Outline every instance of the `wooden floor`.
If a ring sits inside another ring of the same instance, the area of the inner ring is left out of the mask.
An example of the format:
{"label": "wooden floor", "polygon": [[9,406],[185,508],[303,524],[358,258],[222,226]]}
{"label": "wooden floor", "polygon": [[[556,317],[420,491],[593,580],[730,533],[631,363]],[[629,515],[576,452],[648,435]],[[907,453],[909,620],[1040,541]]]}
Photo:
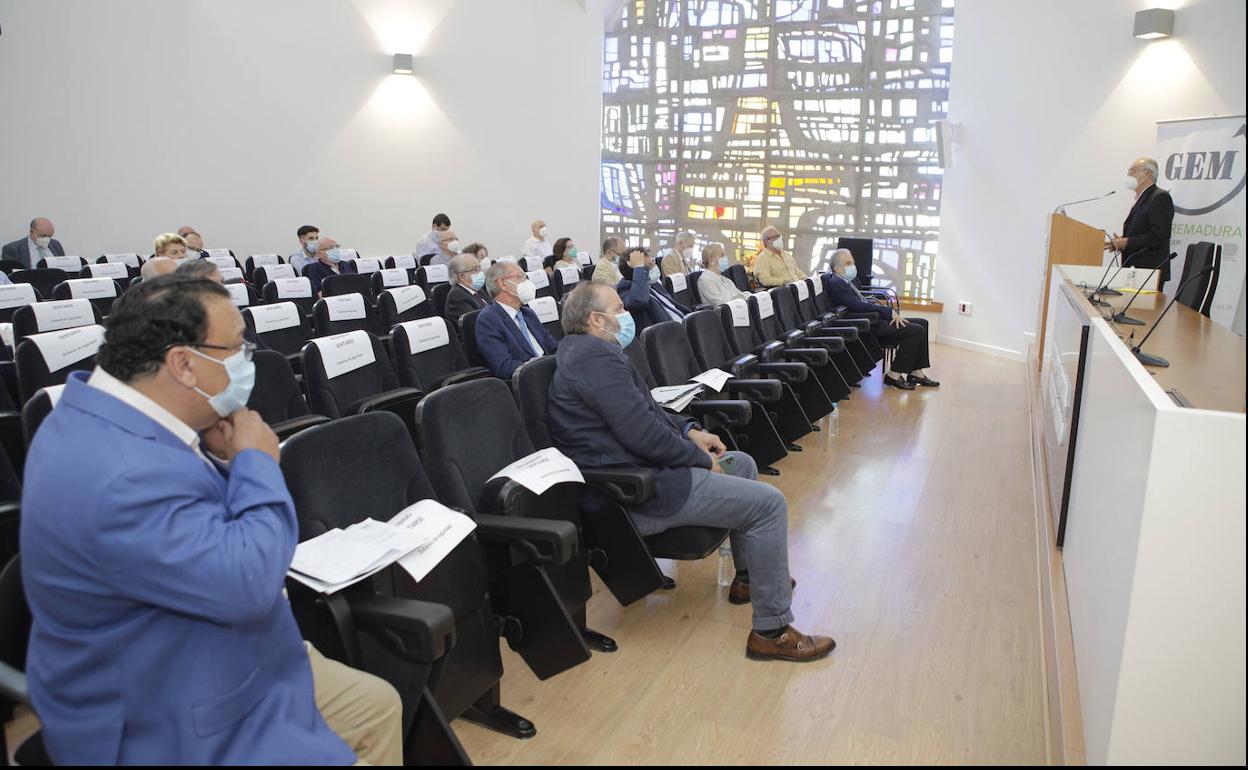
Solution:
{"label": "wooden floor", "polygon": [[508,738],[459,719],[454,727],[477,764],[1046,763],[1046,751],[1033,496],[1023,364],[933,344],[933,373],[945,384],[939,391],[882,389],[878,369],[842,407],[837,438],[825,429],[800,441],[805,451],[782,460],[775,483],[789,500],[791,565],[798,584],[793,603],[799,630],[833,635],[839,646],[829,658],[815,663],[753,662],[743,657],[751,610],[730,604],[716,581],[716,559],[662,565],[680,585],[622,609],[596,579],[589,626],[617,639],[620,649],[541,683],[504,644],[503,704],[534,721],[539,733],[527,742]]}

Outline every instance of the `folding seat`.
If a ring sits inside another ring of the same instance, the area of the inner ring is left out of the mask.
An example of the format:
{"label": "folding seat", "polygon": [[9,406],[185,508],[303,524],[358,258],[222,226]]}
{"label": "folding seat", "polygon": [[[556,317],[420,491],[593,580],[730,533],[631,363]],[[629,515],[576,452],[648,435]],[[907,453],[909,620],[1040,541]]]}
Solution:
{"label": "folding seat", "polygon": [[142,256],[136,253],[106,253],[96,259],[96,264],[115,264],[119,263],[124,264],[133,271],[132,275],[136,275],[141,268],[145,260]]}
{"label": "folding seat", "polygon": [[288,301],[247,307],[242,310],[245,322],[265,346],[286,356],[296,373],[302,372],[302,349],[312,335],[311,327],[306,317],[294,303]]}
{"label": "folding seat", "polygon": [[[437,707],[446,720],[461,717],[517,738],[531,737],[537,732],[531,722],[500,705],[502,666],[498,640],[501,634],[542,680],[590,657],[551,586],[546,570],[567,563],[579,548],[574,527],[566,522],[523,518],[512,515],[471,514],[477,528],[417,584],[400,568],[389,568],[373,578],[373,585],[399,597],[446,604],[453,610],[456,644],[445,660],[440,679],[431,687]],[[434,497],[434,491],[400,420],[384,412],[349,417],[307,430],[289,439],[282,449],[282,467],[300,522],[300,536],[304,539],[369,518],[386,521],[415,502]],[[411,729],[420,737],[432,726],[418,721]],[[568,648],[577,654],[574,661],[565,654]]]}
{"label": "folding seat", "polygon": [[[297,306],[303,315],[310,318],[316,301],[310,279],[300,276],[299,277],[277,278],[269,280],[258,290],[267,303],[289,302]],[[269,268],[261,268],[256,270],[258,275],[264,272]]]}
{"label": "folding seat", "polygon": [[[206,258],[222,258],[227,257],[231,259],[235,259],[235,255],[232,249],[224,248],[214,248],[202,250]],[[236,261],[234,266],[239,266]]]}
{"label": "folding seat", "polygon": [[35,269],[58,269],[70,274],[75,274],[80,273],[83,267],[87,264],[86,260],[79,256],[52,256],[38,260],[35,265]]}
{"label": "folding seat", "polygon": [[[416,410],[423,455],[440,501],[471,514],[503,514],[568,522],[580,529],[579,484],[557,483],[538,494],[505,477],[490,480],[499,470],[535,452],[508,385],[499,379],[487,378],[444,387],[428,395]],[[587,550],[581,549],[566,563],[547,572],[579,634],[580,642],[562,651],[550,650],[551,655],[566,656],[569,661],[581,662],[577,647],[612,653],[617,647],[613,640],[586,627],[586,604],[592,593]]]}
{"label": "folding seat", "polygon": [[[0,626],[6,630],[0,637],[0,723],[7,723],[14,709],[20,704],[32,709],[25,675],[27,651],[32,619],[23,591],[19,556],[13,555],[0,570]],[[37,732],[26,740],[18,749],[14,758],[16,766],[34,765],[50,766],[52,763],[43,744],[41,733]],[[9,746],[5,745],[5,759],[7,763]]]}
{"label": "folding seat", "polygon": [[326,416],[311,413],[304,398],[300,385],[289,362],[284,355],[272,350],[256,350],[253,354],[256,374],[255,383],[246,406],[257,412],[271,428],[281,441],[302,430],[329,421]]}
{"label": "folding seat", "polygon": [[815,309],[811,279],[803,279],[789,284],[796,313],[796,322],[811,333],[841,336],[845,341],[847,351],[860,372],[867,374],[874,368],[875,362],[862,338],[868,332],[866,320],[841,320],[832,313],[820,313]]}
{"label": "folding seat", "polygon": [[26,269],[26,266],[24,262],[13,260],[0,260],[0,271],[8,275],[17,270]]}
{"label": "folding seat", "polygon": [[530,281],[534,284],[536,290],[535,297],[555,297],[555,291],[551,281],[551,278],[542,268],[534,271],[526,271],[526,275]]}
{"label": "folding seat", "polygon": [[[0,445],[0,563],[5,563],[18,553],[20,546],[21,503],[22,490],[20,479],[5,449]],[[3,712],[2,700],[0,702],[0,724],[7,724],[8,718]],[[6,684],[3,680],[4,674],[0,673],[0,693],[4,690]],[[0,732],[0,751],[4,748],[3,736]],[[6,644],[0,640],[0,645]]]}
{"label": "folding seat", "polygon": [[[802,333],[804,342],[828,347],[832,359],[845,380],[853,387],[867,374],[859,366],[849,351],[848,341],[845,335],[822,330],[818,322],[807,324],[802,321],[798,312],[795,293],[789,285],[769,289],[775,311],[774,319],[778,322],[782,334]],[[856,329],[851,331],[856,339]]]}
{"label": "folding seat", "polygon": [[[24,430],[22,414],[18,409],[6,381],[5,386],[0,388],[0,449],[11,468],[15,479],[20,479],[23,473],[27,446]],[[13,379],[13,390],[16,391],[16,365],[12,362],[5,362],[6,378],[12,373]],[[13,500],[21,500],[20,484],[15,487],[9,485],[2,488],[17,493]],[[16,545],[16,522],[12,534],[12,542]],[[8,501],[9,497],[0,496],[0,502]],[[8,514],[1,514],[1,518]]]}
{"label": "folding seat", "polygon": [[33,285],[26,283],[0,284],[0,322],[11,324],[14,314],[18,308],[41,301],[41,295]]}
{"label": "folding seat", "polygon": [[57,268],[38,268],[36,269],[19,269],[9,274],[10,282],[15,283],[25,283],[34,286],[39,292],[42,297],[50,298],[56,285],[68,280],[70,276],[65,270]]}
{"label": "folding seat", "polygon": [[409,255],[393,255],[386,258],[383,265],[387,269],[400,269],[405,270],[408,274],[408,283],[415,283],[417,274],[419,267],[416,257]]}
{"label": "folding seat", "polygon": [[731,264],[728,269],[723,272],[723,275],[729,278],[738,289],[743,292],[750,292],[751,288],[750,279],[744,266],[740,264]]}
{"label": "folding seat", "polygon": [[224,286],[231,295],[231,301],[237,308],[251,307],[249,306],[260,304],[261,300],[252,287],[246,283],[240,282],[228,283]]}
{"label": "folding seat", "polygon": [[809,290],[809,297],[802,302],[799,294],[799,309],[807,320],[821,320],[828,325],[837,325],[850,326],[858,330],[858,339],[866,350],[872,368],[883,358],[883,351],[877,339],[871,330],[872,320],[863,318],[852,318],[848,316],[844,307],[837,308],[833,306],[826,291],[827,286],[824,280],[830,280],[831,273],[816,273],[805,281]]}
{"label": "folding seat", "polygon": [[348,415],[376,411],[388,411],[397,414],[408,428],[410,436],[415,437],[415,407],[425,394],[420,390],[399,385],[395,372],[379,339],[370,333],[360,330],[310,340],[304,349],[302,366],[309,406],[312,411],[333,419]]}
{"label": "folding seat", "polygon": [[444,263],[436,265],[426,265],[419,268],[416,274],[415,283],[423,288],[427,293],[431,293],[435,285],[450,283],[448,265]]}
{"label": "folding seat", "polygon": [[282,278],[294,278],[298,276],[292,265],[279,263],[270,265],[256,266],[253,273],[252,283],[263,296],[264,287],[271,281]]}
{"label": "folding seat", "polygon": [[384,268],[384,260],[381,258],[369,258],[359,257],[351,261],[356,269],[356,274],[370,276]]}
{"label": "folding seat", "polygon": [[255,283],[255,271],[258,267],[277,266],[286,262],[279,254],[272,253],[270,254],[254,254],[247,257],[244,266],[244,271],[247,281]]}
{"label": "folding seat", "polygon": [[82,278],[97,279],[105,278],[115,280],[123,292],[130,284],[131,280],[139,274],[139,269],[131,267],[123,262],[105,262],[86,265],[80,274]]}
{"label": "folding seat", "polygon": [[692,293],[689,288],[689,284],[687,276],[681,273],[674,273],[674,274],[663,276],[662,281],[663,285],[679,304],[689,308],[695,307],[695,302]]}
{"label": "folding seat", "polygon": [[22,430],[25,443],[28,448],[42,422],[50,413],[57,403],[65,387],[64,383],[44,387],[35,392],[24,404],[21,411],[21,418]]}
{"label": "folding seat", "polygon": [[580,272],[576,267],[556,267],[551,273],[551,287],[552,295],[555,299],[560,301],[575,288],[581,279]]}
{"label": "folding seat", "polygon": [[374,299],[373,284],[372,278],[368,275],[344,273],[330,276],[324,279],[321,285],[321,296],[326,297],[353,294],[359,294],[367,298],[370,305]]}
{"label": "folding seat", "polygon": [[110,278],[79,278],[68,280],[54,287],[53,296],[54,300],[86,299],[99,310],[102,316],[106,316],[111,310],[112,305],[121,294],[121,287],[116,281]]}
{"label": "folding seat", "polygon": [[238,270],[241,272],[242,267],[236,258],[229,253],[221,254],[214,254],[210,252],[218,250],[210,250],[202,259],[212,263],[221,271],[230,270]]}
{"label": "folding seat", "polygon": [[377,308],[382,329],[388,330],[400,323],[436,315],[433,304],[428,298],[424,289],[416,285],[387,288],[378,293]]}
{"label": "folding seat", "polygon": [[487,368],[470,366],[464,354],[453,325],[440,315],[426,318],[402,322],[393,327],[394,364],[400,385],[417,389],[427,393],[449,384],[492,376]]}
{"label": "folding seat", "polygon": [[447,298],[452,287],[451,283],[441,283],[433,286],[431,293],[431,297],[436,314],[440,316],[445,316],[445,309]]}
{"label": "folding seat", "polygon": [[14,345],[20,344],[22,339],[32,334],[56,331],[75,327],[102,324],[102,317],[98,308],[86,299],[70,299],[44,301],[16,308],[13,314],[13,331]]}
{"label": "folding seat", "polygon": [[698,284],[703,272],[702,270],[697,270],[687,274],[686,278],[690,294],[691,303],[686,307],[698,307],[704,304],[698,289]]}
{"label": "folding seat", "polygon": [[826,348],[800,344],[800,335],[790,335],[783,339],[773,339],[764,335],[762,325],[768,314],[774,315],[770,294],[760,292],[743,299],[732,300],[720,306],[720,316],[725,333],[739,354],[754,353],[764,362],[785,361],[797,361],[807,364],[826,394],[834,403],[850,394],[850,389],[831,360],[831,355]]}
{"label": "folding seat", "polygon": [[561,320],[560,305],[553,297],[539,297],[528,303],[528,307],[533,310],[544,327],[556,340],[560,339],[564,336]]}
{"label": "folding seat", "polygon": [[23,403],[41,388],[51,385],[63,384],[71,371],[94,369],[95,355],[103,341],[104,327],[97,325],[89,325],[29,335],[16,345],[15,358],[20,395]]}
{"label": "folding seat", "polygon": [[595,268],[594,264],[586,267],[581,268],[580,272],[581,280],[585,282],[591,281]]}
{"label": "folding seat", "polygon": [[489,368],[478,347],[475,334],[475,325],[481,310],[473,310],[462,316],[459,320],[458,331],[468,363],[472,366],[476,367]]}
{"label": "folding seat", "polygon": [[383,268],[370,274],[375,301],[379,303],[381,293],[388,289],[412,285],[412,275],[406,270],[399,268]]}
{"label": "folding seat", "polygon": [[364,295],[357,293],[349,293],[340,295],[324,296],[315,303],[313,313],[315,336],[320,337],[360,330],[380,337],[380,327],[375,309]]}
{"label": "folding seat", "polygon": [[752,294],[747,298],[750,322],[758,339],[764,344],[774,341],[781,342],[783,347],[819,348],[827,352],[828,360],[814,369],[829,396],[835,402],[848,396],[851,392],[850,383],[842,373],[835,356],[844,352],[844,341],[838,338],[808,339],[804,332],[798,331],[786,332],[775,312],[773,294],[767,291],[761,291]]}

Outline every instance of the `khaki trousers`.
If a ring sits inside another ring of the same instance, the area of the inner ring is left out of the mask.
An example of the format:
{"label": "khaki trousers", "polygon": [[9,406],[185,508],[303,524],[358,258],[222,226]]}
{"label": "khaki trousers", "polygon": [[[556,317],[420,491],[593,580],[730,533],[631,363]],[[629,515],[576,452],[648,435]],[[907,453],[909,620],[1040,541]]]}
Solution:
{"label": "khaki trousers", "polygon": [[400,696],[390,684],[379,678],[325,657],[309,643],[305,642],[312,671],[317,706],[329,727],[356,752],[359,765],[403,765],[402,707]]}

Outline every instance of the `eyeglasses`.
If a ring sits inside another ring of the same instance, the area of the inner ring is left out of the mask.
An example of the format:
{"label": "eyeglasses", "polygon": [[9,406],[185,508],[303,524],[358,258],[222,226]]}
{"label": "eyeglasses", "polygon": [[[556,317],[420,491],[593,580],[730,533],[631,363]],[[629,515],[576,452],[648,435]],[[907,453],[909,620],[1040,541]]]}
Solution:
{"label": "eyeglasses", "polygon": [[171,348],[180,346],[231,351],[242,350],[245,360],[252,361],[258,346],[248,340],[244,340],[239,346],[223,346],[204,343],[175,343],[166,347],[166,351]]}

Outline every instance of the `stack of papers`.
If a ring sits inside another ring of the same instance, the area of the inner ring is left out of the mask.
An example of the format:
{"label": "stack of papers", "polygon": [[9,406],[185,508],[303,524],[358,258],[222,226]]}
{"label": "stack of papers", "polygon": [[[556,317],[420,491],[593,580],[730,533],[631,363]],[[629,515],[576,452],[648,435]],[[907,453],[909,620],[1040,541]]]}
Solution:
{"label": "stack of papers", "polygon": [[673,386],[665,386],[653,388],[651,394],[656,403],[669,410],[676,412],[683,411],[705,387],[698,383]]}
{"label": "stack of papers", "polygon": [[403,510],[387,523],[367,519],[344,529],[334,529],[297,545],[288,576],[321,593],[331,594],[362,580],[397,562],[418,583],[476,528],[473,520],[432,500],[423,500]]}

